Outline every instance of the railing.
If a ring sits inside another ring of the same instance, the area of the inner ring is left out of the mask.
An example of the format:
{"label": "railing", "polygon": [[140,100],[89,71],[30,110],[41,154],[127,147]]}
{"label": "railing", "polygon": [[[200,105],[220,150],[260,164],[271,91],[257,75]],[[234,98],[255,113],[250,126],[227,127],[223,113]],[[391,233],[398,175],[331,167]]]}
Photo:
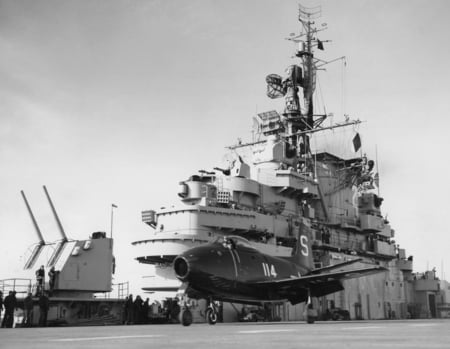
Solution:
{"label": "railing", "polygon": [[129,281],[121,283],[114,284],[112,285],[114,291],[108,292],[96,293],[95,296],[97,298],[104,298],[109,299],[113,293],[117,292],[117,298],[122,299],[123,299],[129,295]]}
{"label": "railing", "polygon": [[437,307],[442,309],[443,308],[450,309],[450,303],[437,303]]}
{"label": "railing", "polygon": [[118,298],[122,299],[123,298],[128,297],[129,293],[129,282],[127,281],[128,282],[119,283],[117,284],[118,288]]}
{"label": "railing", "polygon": [[22,294],[25,295],[32,291],[32,283],[31,279],[17,278],[14,278],[10,279],[6,279],[0,280],[0,289],[3,293],[3,297],[7,296],[10,291],[14,291],[18,294]]}

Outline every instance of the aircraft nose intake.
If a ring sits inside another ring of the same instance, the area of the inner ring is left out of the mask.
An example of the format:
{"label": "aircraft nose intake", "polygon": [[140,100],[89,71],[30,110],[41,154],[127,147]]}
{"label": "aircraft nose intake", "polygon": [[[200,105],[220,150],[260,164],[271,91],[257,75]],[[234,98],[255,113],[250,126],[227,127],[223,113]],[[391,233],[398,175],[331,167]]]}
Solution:
{"label": "aircraft nose intake", "polygon": [[186,280],[189,273],[189,264],[185,258],[183,257],[177,257],[174,261],[174,270],[177,277],[179,279],[182,281]]}

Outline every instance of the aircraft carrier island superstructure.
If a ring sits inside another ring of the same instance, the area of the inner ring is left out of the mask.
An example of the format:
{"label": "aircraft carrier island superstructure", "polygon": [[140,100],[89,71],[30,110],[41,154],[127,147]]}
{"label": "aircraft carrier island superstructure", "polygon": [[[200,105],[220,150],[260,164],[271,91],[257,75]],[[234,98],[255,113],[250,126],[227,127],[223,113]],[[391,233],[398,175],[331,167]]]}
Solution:
{"label": "aircraft carrier island superstructure", "polygon": [[[143,289],[149,291],[176,291],[180,285],[170,265],[177,255],[192,247],[214,240],[222,235],[238,235],[247,239],[262,252],[278,256],[289,256],[295,243],[301,221],[308,226],[313,240],[314,260],[320,267],[361,257],[364,262],[384,266],[389,272],[344,282],[345,290],[321,299],[314,300],[321,314],[342,314],[331,309],[346,309],[352,319],[406,318],[414,310],[407,307],[411,290],[407,280],[412,278],[412,257],[406,258],[405,251],[394,242],[394,232],[381,210],[383,198],[379,196],[377,167],[375,162],[362,153],[360,137],[355,131],[348,142],[353,144],[356,156],[346,159],[330,151],[319,151],[312,146],[317,135],[331,130],[357,125],[360,121],[347,118],[341,123],[324,126],[327,115],[317,113],[313,102],[317,70],[328,62],[316,58],[315,49],[323,50],[323,41],[318,39],[313,20],[318,12],[300,7],[299,16],[302,32],[289,38],[297,47],[295,54],[297,62],[286,69],[284,76],[271,74],[266,77],[268,98],[285,98],[284,110],[262,112],[254,120],[254,139],[247,143],[241,142],[229,148],[229,166],[199,172],[179,183],[179,205],[158,211],[142,211],[142,219],[151,229],[147,239],[134,242],[138,262],[153,265],[155,276]],[[302,320],[304,305],[296,306],[282,304],[276,306],[276,315],[283,320]]]}

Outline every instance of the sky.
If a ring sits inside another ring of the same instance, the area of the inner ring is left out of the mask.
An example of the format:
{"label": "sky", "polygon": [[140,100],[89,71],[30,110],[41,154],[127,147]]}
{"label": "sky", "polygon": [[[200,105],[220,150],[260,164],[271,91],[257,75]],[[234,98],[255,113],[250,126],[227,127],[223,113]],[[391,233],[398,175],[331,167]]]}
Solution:
{"label": "sky", "polygon": [[[67,235],[74,239],[88,238],[93,231],[110,231],[111,203],[116,204],[113,229],[117,267],[115,282],[134,281],[145,272],[137,263],[131,242],[146,237],[152,230],[141,222],[141,211],[178,203],[178,183],[201,169],[209,169],[222,163],[226,146],[237,142],[238,138],[251,141],[252,117],[258,112],[282,108],[282,102],[266,98],[265,75],[272,73],[283,74],[285,68],[293,63],[294,45],[285,39],[291,32],[298,32],[297,1],[253,0],[238,1],[198,0],[182,1],[134,0],[110,1],[0,0],[0,279],[15,277],[34,277],[34,271],[22,271],[25,260],[37,238],[20,194],[24,189],[46,241],[55,241],[61,237],[41,186],[47,186]],[[448,44],[450,2],[434,0],[308,1],[303,6],[322,6],[322,17],[316,21],[320,28],[324,22],[328,27],[318,35],[325,42],[325,51],[317,54],[324,60],[345,56],[346,66],[339,60],[319,73],[320,94],[328,113],[334,113],[330,121],[341,122],[345,114],[364,122],[351,132],[360,131],[365,154],[378,160],[381,195],[385,199],[382,208],[395,231],[395,240],[413,256],[415,272],[435,267],[440,277],[444,271],[450,279],[450,233],[446,219],[450,206],[450,164],[446,152],[450,147],[449,127],[450,103],[450,52]]]}

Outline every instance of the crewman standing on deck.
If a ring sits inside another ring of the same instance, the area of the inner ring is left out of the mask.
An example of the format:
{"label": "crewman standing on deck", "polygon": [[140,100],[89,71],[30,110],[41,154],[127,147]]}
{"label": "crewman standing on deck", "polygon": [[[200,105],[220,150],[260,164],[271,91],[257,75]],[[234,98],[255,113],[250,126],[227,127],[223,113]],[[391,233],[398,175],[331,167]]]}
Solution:
{"label": "crewman standing on deck", "polygon": [[49,279],[49,288],[51,293],[52,293],[55,285],[56,273],[55,268],[56,267],[52,266],[48,273]]}
{"label": "crewman standing on deck", "polygon": [[44,265],[40,265],[42,266],[36,271],[36,277],[37,285],[36,296],[38,296],[42,294],[44,289],[45,273]]}
{"label": "crewman standing on deck", "polygon": [[1,290],[0,293],[0,317],[1,319],[1,315],[3,307],[3,294]]}
{"label": "crewman standing on deck", "polygon": [[39,320],[39,326],[44,327],[48,326],[47,325],[47,316],[49,308],[49,299],[47,296],[46,292],[42,292],[40,297],[39,300],[39,309],[40,313]]}
{"label": "crewman standing on deck", "polygon": [[125,305],[126,309],[127,318],[126,319],[126,324],[129,325],[133,324],[134,322],[134,307],[133,296],[131,293],[128,297],[128,298]]}
{"label": "crewman standing on deck", "polygon": [[5,312],[1,327],[11,328],[13,327],[14,319],[14,310],[16,307],[16,295],[15,297],[16,292],[14,291],[9,291],[9,295],[5,297],[4,302]]}
{"label": "crewman standing on deck", "polygon": [[25,327],[30,327],[32,326],[33,318],[33,308],[34,304],[33,303],[32,294],[30,293],[29,292],[27,296],[24,300],[24,306],[25,316],[24,321]]}

